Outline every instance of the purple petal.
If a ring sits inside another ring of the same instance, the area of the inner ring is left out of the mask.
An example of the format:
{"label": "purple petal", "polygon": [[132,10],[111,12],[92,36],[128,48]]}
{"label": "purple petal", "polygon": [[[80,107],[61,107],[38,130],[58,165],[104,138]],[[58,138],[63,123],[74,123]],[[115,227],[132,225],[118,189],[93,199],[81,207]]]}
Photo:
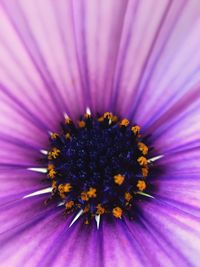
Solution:
{"label": "purple petal", "polygon": [[[23,167],[27,168],[34,167],[43,167],[44,164],[40,161],[42,157],[40,152],[38,151],[40,150],[34,150],[30,148],[24,147],[19,147],[8,142],[5,142],[1,141],[0,143],[1,147],[0,156],[0,166],[15,167]],[[9,140],[12,141],[12,139]]]}
{"label": "purple petal", "polygon": [[[103,220],[102,224],[99,231],[96,230],[94,225],[85,226],[81,220],[71,228],[67,229],[67,226],[72,218],[65,219],[61,216],[60,211],[56,212],[49,209],[47,211],[41,206],[43,198],[34,200],[28,199],[26,203],[5,207],[5,212],[1,209],[1,217],[3,221],[9,221],[6,225],[11,230],[5,232],[1,237],[2,245],[0,257],[2,263],[11,264],[17,266],[23,261],[30,266],[36,266],[42,264],[47,267],[51,262],[51,266],[67,266],[81,267],[83,262],[89,266],[103,266],[108,267],[112,266],[121,267],[126,266],[131,263],[138,267],[147,266],[173,266],[173,262],[177,262],[184,267],[191,263],[196,267],[195,263],[198,259],[198,247],[200,239],[199,230],[199,222],[194,216],[188,215],[168,205],[158,202],[142,205],[143,212],[139,221],[131,221],[126,220],[125,223],[118,221],[110,222]],[[16,243],[22,248],[20,252],[16,252]],[[12,214],[14,220],[5,220]],[[15,211],[17,214],[21,211],[17,219],[15,219]],[[35,253],[35,249],[40,247],[40,252]],[[12,257],[8,257],[8,253],[12,253]]]}
{"label": "purple petal", "polygon": [[[155,123],[182,99],[199,81],[200,68],[199,67],[200,55],[198,48],[200,44],[199,37],[199,20],[200,4],[195,1],[188,2],[183,0],[177,1],[160,1],[156,7],[154,1],[141,1],[137,4],[130,1],[124,21],[124,29],[121,40],[116,71],[114,86],[119,89],[113,91],[118,95],[113,95],[113,102],[117,102],[117,111],[134,120],[146,128]],[[188,100],[188,106],[200,97],[196,91],[196,99],[192,99]],[[164,117],[159,127],[166,123]],[[178,104],[174,114],[178,111]],[[191,60],[195,55],[195,59]]]}
{"label": "purple petal", "polygon": [[[1,57],[2,71],[0,77],[1,82],[5,89],[3,93],[10,94],[14,92],[17,99],[22,101],[25,108],[44,124],[51,125],[62,118],[61,116],[65,111],[74,117],[85,111],[86,106],[90,106],[94,111],[110,109],[112,86],[113,79],[118,52],[123,26],[123,22],[127,6],[127,1],[121,1],[117,3],[112,1],[102,3],[87,1],[83,5],[82,1],[62,1],[56,2],[42,1],[30,1],[24,2],[20,1],[13,3],[6,1],[1,1],[1,10],[2,24],[0,32],[0,39],[3,40],[0,53]],[[114,11],[116,16],[112,16]]]}
{"label": "purple petal", "polygon": [[[0,258],[2,266],[83,266],[115,266],[123,267],[131,264],[135,266],[180,266],[198,266],[200,261],[199,254],[200,239],[199,224],[199,144],[199,89],[197,85],[199,81],[199,20],[200,4],[196,1],[160,1],[155,7],[155,1],[121,1],[93,2],[88,0],[84,4],[80,1],[53,2],[45,1],[1,1],[0,58],[0,95],[1,99],[0,137],[0,166],[8,167],[0,177],[2,184],[0,215],[1,235],[1,249]],[[65,111],[74,118],[85,111],[87,105],[94,111],[112,110],[128,116],[144,127],[146,131],[153,134],[152,140],[157,150],[166,155],[160,162],[166,169],[165,175],[151,181],[157,188],[154,193],[156,200],[141,204],[142,211],[137,222],[116,221],[111,224],[103,219],[99,232],[93,225],[86,226],[82,223],[82,219],[71,228],[67,228],[72,218],[64,218],[62,209],[44,205],[45,196],[23,199],[23,195],[42,188],[40,175],[16,169],[36,166],[39,155],[39,151],[47,145],[47,130],[57,130]]]}
{"label": "purple petal", "polygon": [[[14,202],[10,205],[5,207],[3,211],[1,207],[1,230],[5,229],[0,238],[1,248],[0,258],[2,266],[18,266],[22,265],[31,266],[37,266],[48,256],[50,252],[49,250],[51,246],[66,228],[66,224],[67,220],[65,219],[61,210],[60,209],[56,210],[51,208],[43,208],[45,197],[39,198],[23,200],[19,202]],[[20,250],[16,249],[20,246]]]}
{"label": "purple petal", "polygon": [[88,103],[92,108],[92,110],[97,111],[113,110],[111,95],[113,89],[112,86],[115,67],[117,61],[118,53],[123,27],[124,18],[126,14],[126,8],[128,8],[128,1],[109,1],[105,2],[91,1],[88,0],[83,3],[82,1],[73,1],[72,7],[73,7],[72,11],[73,15],[77,54],[80,67],[81,80],[83,81],[83,86],[86,90],[88,99]]}
{"label": "purple petal", "polygon": [[8,100],[9,99],[2,96],[0,92],[0,114],[1,112],[0,121],[0,144],[1,148],[0,155],[0,166],[33,167],[38,167],[42,165],[42,163],[38,161],[41,159],[41,155],[40,150],[45,149],[48,143],[48,133],[46,128],[45,131],[41,124],[37,121],[33,121],[25,116],[25,112],[21,114],[14,104]]}
{"label": "purple petal", "polygon": [[119,267],[124,267],[131,263],[138,267],[142,267],[145,262],[145,259],[140,258],[141,254],[139,250],[135,245],[135,241],[131,237],[130,235],[126,233],[125,226],[122,222],[118,221],[113,222],[113,224],[109,224],[109,222],[104,221],[98,231],[96,229],[96,225],[86,226],[81,220],[79,222],[68,230],[66,232],[58,241],[57,245],[55,247],[55,242],[52,246],[53,250],[51,254],[43,260],[43,264],[49,265],[50,263],[54,266],[66,266],[66,262],[69,267],[94,266],[99,267],[103,266],[108,267],[114,266]]}
{"label": "purple petal", "polygon": [[190,146],[191,148],[199,145],[199,139],[200,127],[199,123],[200,117],[200,85],[190,89],[187,94],[186,94],[155,122],[145,130],[152,133],[152,140],[156,148],[161,150],[161,153],[167,153],[172,150],[179,150],[180,147],[184,148]]}
{"label": "purple petal", "polygon": [[30,221],[35,215],[36,217],[40,214],[46,214],[48,211],[53,210],[55,205],[46,205],[45,202],[49,197],[51,195],[47,194],[43,194],[45,195],[36,196],[22,199],[22,198],[17,200],[13,200],[6,204],[0,207],[1,211],[0,217],[1,227],[1,233],[7,232],[13,228],[17,227],[19,225],[24,224],[28,221]]}
{"label": "purple petal", "polygon": [[[14,103],[19,102],[23,103],[23,109],[29,114],[30,119],[34,116],[36,120],[39,120],[50,128],[57,122],[61,120],[64,111],[74,116],[82,109],[84,102],[84,98],[81,98],[81,103],[78,102],[81,95],[82,88],[79,84],[79,76],[75,51],[73,40],[73,30],[69,31],[61,32],[60,28],[61,22],[65,18],[65,25],[69,25],[69,29],[73,29],[70,14],[70,7],[66,8],[64,2],[57,5],[57,8],[67,12],[55,12],[53,4],[38,1],[37,3],[33,1],[13,3],[1,1],[1,10],[2,24],[0,32],[0,37],[2,44],[0,51],[1,57],[1,70],[0,78],[2,86],[2,92],[11,98],[14,92],[15,99]],[[68,42],[66,51],[66,40],[71,40],[71,44]],[[66,57],[65,53],[71,55],[71,59]],[[65,43],[62,42],[62,38],[65,38]],[[15,46],[11,45],[15,42]],[[48,42],[45,41],[48,37]]]}
{"label": "purple petal", "polygon": [[[154,200],[151,202],[142,204],[141,227],[141,231],[143,234],[138,231],[138,234],[143,241],[141,243],[144,249],[148,249],[149,254],[156,260],[158,266],[173,266],[174,262],[180,266],[197,266],[200,259],[199,251],[200,239],[200,233],[199,229],[200,221],[198,217],[191,215],[179,210],[168,204],[164,202]],[[162,256],[165,252],[165,257]],[[130,229],[131,227],[130,223],[129,225]],[[149,251],[149,247],[151,248]]]}
{"label": "purple petal", "polygon": [[167,175],[163,177],[160,177],[160,181],[156,181],[152,183],[155,186],[157,186],[157,190],[151,194],[155,197],[159,199],[166,203],[190,214],[197,215],[195,216],[200,216],[200,197],[199,193],[200,189],[200,182],[199,175],[190,174],[183,174],[181,175]]}
{"label": "purple petal", "polygon": [[[48,187],[50,184],[49,182],[49,185],[41,181],[46,177],[42,174],[26,170],[13,168],[3,168],[5,169],[1,169],[0,180],[1,185],[0,190],[0,206],[1,206],[7,202],[10,202],[14,200],[18,200],[25,196],[30,194],[34,192]],[[46,195],[46,198],[48,198],[48,195]]]}
{"label": "purple petal", "polygon": [[177,152],[173,154],[169,154],[164,157],[160,160],[159,166],[164,169],[164,174],[156,178],[152,178],[151,182],[155,189],[152,193],[155,197],[162,200],[179,209],[195,215],[200,217],[200,193],[199,195],[200,188],[200,169],[199,165],[200,157],[200,152],[199,147],[188,150]]}

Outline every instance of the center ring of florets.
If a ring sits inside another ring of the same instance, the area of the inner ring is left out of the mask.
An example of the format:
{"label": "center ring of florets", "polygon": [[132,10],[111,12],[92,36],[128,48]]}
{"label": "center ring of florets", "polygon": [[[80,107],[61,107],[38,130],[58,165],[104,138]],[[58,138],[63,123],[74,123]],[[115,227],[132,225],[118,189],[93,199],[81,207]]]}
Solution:
{"label": "center ring of florets", "polygon": [[107,112],[102,115],[97,114],[94,117],[87,113],[75,124],[71,119],[67,117],[63,126],[62,134],[52,133],[50,137],[50,149],[48,153],[48,174],[53,190],[53,195],[61,199],[65,206],[66,212],[70,213],[76,210],[82,210],[86,217],[86,224],[96,215],[110,214],[117,218],[121,218],[123,214],[129,215],[130,210],[133,205],[136,197],[143,195],[148,185],[146,180],[149,172],[148,153],[148,148],[145,139],[141,136],[139,125],[130,125],[129,119],[124,119],[120,120],[111,113]]}

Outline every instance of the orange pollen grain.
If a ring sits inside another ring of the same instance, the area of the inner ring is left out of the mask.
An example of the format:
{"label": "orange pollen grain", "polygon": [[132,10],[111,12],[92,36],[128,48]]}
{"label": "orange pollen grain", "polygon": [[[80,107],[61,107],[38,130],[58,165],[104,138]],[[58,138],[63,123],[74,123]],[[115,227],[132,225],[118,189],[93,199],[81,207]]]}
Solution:
{"label": "orange pollen grain", "polygon": [[148,175],[148,168],[142,168],[142,175],[145,177],[149,176]]}
{"label": "orange pollen grain", "polygon": [[130,201],[133,197],[129,192],[125,192],[124,198],[126,199],[124,200]]}
{"label": "orange pollen grain", "polygon": [[65,136],[66,139],[71,139],[71,137],[70,133],[67,133]]}
{"label": "orange pollen grain", "polygon": [[147,166],[147,159],[144,157],[142,156],[137,159],[137,160],[140,166]]}
{"label": "orange pollen grain", "polygon": [[146,155],[148,152],[148,148],[144,143],[140,142],[139,141],[138,146],[139,150],[144,154],[142,155]]}
{"label": "orange pollen grain", "polygon": [[88,201],[89,199],[88,194],[87,196],[87,192],[82,192],[81,195],[81,199],[84,201]]}
{"label": "orange pollen grain", "polygon": [[65,120],[65,124],[70,124],[72,122],[70,118],[66,118]]}
{"label": "orange pollen grain", "polygon": [[87,192],[88,197],[91,198],[95,198],[96,196],[96,189],[92,187],[90,187],[90,188]]}
{"label": "orange pollen grain", "polygon": [[105,208],[102,207],[101,204],[99,204],[96,206],[97,212],[96,210],[96,214],[101,215],[105,213]]}
{"label": "orange pollen grain", "polygon": [[129,120],[128,119],[124,119],[120,122],[120,126],[125,126],[126,128],[129,124]]}
{"label": "orange pollen grain", "polygon": [[138,189],[141,191],[145,190],[146,189],[146,185],[145,181],[139,180],[137,184]]}
{"label": "orange pollen grain", "polygon": [[84,117],[87,119],[91,118],[91,114],[87,113],[86,114],[85,112]]}
{"label": "orange pollen grain", "polygon": [[99,123],[100,122],[103,122],[104,121],[104,117],[102,116],[98,118]]}
{"label": "orange pollen grain", "polygon": [[48,174],[49,177],[53,179],[55,177],[56,171],[54,169],[50,169],[49,173]]}
{"label": "orange pollen grain", "polygon": [[112,120],[113,122],[117,122],[118,121],[118,117],[114,115],[113,117],[112,115]]}
{"label": "orange pollen grain", "polygon": [[105,120],[106,119],[112,119],[112,113],[108,112],[105,112],[103,116]]}
{"label": "orange pollen grain", "polygon": [[52,181],[52,188],[55,189],[56,189],[57,185],[56,186],[56,181]]}
{"label": "orange pollen grain", "polygon": [[52,164],[48,164],[48,171],[52,170],[53,168],[54,170],[54,165]]}
{"label": "orange pollen grain", "polygon": [[113,216],[117,218],[121,218],[122,214],[122,209],[120,207],[116,207],[114,208],[113,208],[112,212]]}
{"label": "orange pollen grain", "polygon": [[141,130],[140,126],[136,125],[131,128],[131,129],[134,134],[134,135],[138,135],[140,132],[140,128]]}
{"label": "orange pollen grain", "polygon": [[66,193],[71,191],[72,187],[70,183],[67,183],[63,185],[63,191]]}
{"label": "orange pollen grain", "polygon": [[114,182],[119,185],[121,185],[124,181],[125,177],[123,175],[119,174],[117,175],[115,175],[114,178]]}
{"label": "orange pollen grain", "polygon": [[59,184],[61,185],[58,185],[58,190],[60,194],[64,193],[63,184]]}
{"label": "orange pollen grain", "polygon": [[80,128],[84,128],[86,124],[84,121],[78,121],[78,125]]}
{"label": "orange pollen grain", "polygon": [[60,136],[56,133],[52,133],[51,136],[52,139],[55,139]]}
{"label": "orange pollen grain", "polygon": [[60,150],[54,147],[50,153],[51,157],[55,159],[56,158],[60,155]]}
{"label": "orange pollen grain", "polygon": [[68,201],[65,205],[66,209],[71,209],[74,205],[74,201],[70,200],[72,201]]}

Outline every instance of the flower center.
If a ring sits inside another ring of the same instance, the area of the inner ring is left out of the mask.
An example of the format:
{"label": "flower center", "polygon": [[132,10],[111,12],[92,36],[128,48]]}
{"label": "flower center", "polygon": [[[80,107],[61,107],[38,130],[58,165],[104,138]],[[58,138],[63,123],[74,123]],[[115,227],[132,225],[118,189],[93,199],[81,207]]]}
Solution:
{"label": "flower center", "polygon": [[102,115],[91,116],[90,114],[84,114],[75,125],[71,119],[67,118],[63,127],[62,134],[52,133],[50,139],[50,149],[48,153],[48,176],[51,181],[53,191],[53,195],[61,199],[64,203],[67,214],[76,210],[82,210],[86,217],[86,224],[97,215],[110,214],[116,218],[120,218],[124,215],[129,215],[131,209],[135,200],[143,194],[147,187],[147,178],[149,170],[149,164],[147,158],[148,152],[148,148],[143,139],[138,125],[131,125],[127,119],[120,120],[111,113],[107,112]]}

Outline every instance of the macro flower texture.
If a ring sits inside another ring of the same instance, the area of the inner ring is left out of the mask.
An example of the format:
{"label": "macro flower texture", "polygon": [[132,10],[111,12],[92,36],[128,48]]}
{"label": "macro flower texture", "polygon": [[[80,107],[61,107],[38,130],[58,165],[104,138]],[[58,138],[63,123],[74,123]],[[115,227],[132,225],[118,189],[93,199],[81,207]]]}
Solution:
{"label": "macro flower texture", "polygon": [[194,0],[47,0],[0,0],[0,206],[0,267],[127,267],[200,267],[200,76],[200,0]]}

